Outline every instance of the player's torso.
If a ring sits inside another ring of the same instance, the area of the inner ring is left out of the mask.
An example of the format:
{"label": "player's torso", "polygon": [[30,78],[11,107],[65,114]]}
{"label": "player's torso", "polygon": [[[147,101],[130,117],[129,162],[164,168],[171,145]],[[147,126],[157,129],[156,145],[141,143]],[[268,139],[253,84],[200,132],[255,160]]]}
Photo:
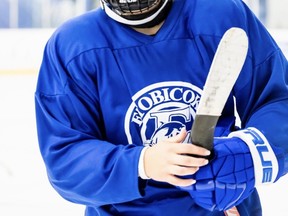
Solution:
{"label": "player's torso", "polygon": [[[190,131],[205,81],[218,43],[221,38],[217,35],[213,36],[194,35],[185,21],[180,15],[184,6],[183,0],[182,3],[177,2],[172,10],[172,16],[168,17],[163,26],[155,36],[150,36],[141,34],[128,27],[118,25],[107,20],[107,25],[102,27],[106,30],[106,38],[99,38],[107,46],[87,55],[87,61],[95,59],[97,83],[97,87],[106,135],[108,140],[113,143],[132,143],[140,145],[145,144],[156,144],[159,140],[168,138],[180,132],[181,128],[185,127],[188,132]],[[219,136],[226,132],[225,128],[229,128],[234,119],[233,114],[233,102],[230,97],[223,120],[222,125],[216,132]]]}
{"label": "player's torso", "polygon": [[[187,37],[185,38],[176,38],[140,45],[142,46],[131,47],[114,50],[106,50],[107,54],[105,54],[106,58],[101,60],[105,63],[105,70],[98,71],[98,86],[101,108],[107,130],[107,136],[112,142],[117,143],[123,141],[130,143],[143,144],[152,144],[156,143],[161,139],[165,139],[175,135],[180,132],[181,128],[185,127],[187,131],[190,131],[195,114],[210,65],[212,61],[206,53],[200,53],[197,42],[192,38]],[[119,130],[125,132],[119,134]]]}
{"label": "player's torso", "polygon": [[[91,49],[85,53],[81,53],[82,68],[88,69],[87,62],[94,67],[90,70],[96,73],[92,75],[96,81],[96,86],[90,89],[96,89],[100,107],[94,108],[101,110],[102,119],[99,125],[104,124],[106,140],[116,144],[133,143],[139,145],[156,143],[160,140],[168,138],[178,133],[184,127],[190,131],[195,113],[210,66],[222,32],[214,30],[215,35],[193,34],[188,27],[187,20],[177,20],[175,15],[175,22],[171,24],[164,24],[156,36],[145,36],[135,32],[131,29],[119,27],[108,20],[108,26],[100,26],[95,33],[95,40],[97,40],[97,34],[102,34],[102,28],[106,28],[107,38],[100,38],[103,42],[101,48]],[[176,194],[176,189],[159,186],[154,192],[153,185],[147,190],[147,199],[142,199],[134,202],[132,206],[141,208],[141,212],[154,212],[146,215],[163,215],[161,209],[168,209],[171,215],[175,215],[172,209],[176,210],[179,205],[183,206],[183,214],[188,212],[192,214],[210,215],[210,211],[200,214],[201,210],[196,206],[191,207],[192,199],[185,195],[187,200],[177,206],[175,202],[184,194]],[[234,108],[233,99],[230,97],[216,131],[216,136],[227,133],[234,121]],[[116,206],[114,209],[127,210],[127,215],[134,215],[130,203]],[[163,199],[164,207],[159,209],[159,206],[152,207],[154,198]],[[173,19],[168,17],[167,23]],[[153,209],[149,210],[147,204]],[[197,27],[201,28],[200,23]],[[216,213],[219,215],[224,213]]]}

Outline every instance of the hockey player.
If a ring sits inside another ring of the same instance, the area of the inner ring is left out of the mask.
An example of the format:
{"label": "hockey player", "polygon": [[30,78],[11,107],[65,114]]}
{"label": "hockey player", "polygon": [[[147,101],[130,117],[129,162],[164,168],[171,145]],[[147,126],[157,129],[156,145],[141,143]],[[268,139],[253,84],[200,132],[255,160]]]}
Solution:
{"label": "hockey player", "polygon": [[[108,215],[143,216],[226,215],[230,212],[244,216],[256,216],[262,214],[260,200],[256,189],[262,185],[273,183],[286,174],[288,169],[288,73],[287,60],[269,33],[241,0],[101,0],[102,7],[70,20],[57,29],[49,40],[45,49],[35,96],[37,127],[40,150],[47,169],[48,178],[55,190],[64,198],[75,203],[87,205],[85,216]],[[212,153],[189,142],[189,136],[195,113],[210,66],[219,42],[225,31],[232,27],[238,27],[243,29],[249,37],[249,49],[245,63],[216,127],[214,143],[214,157],[209,161],[205,158]],[[235,126],[234,97],[241,122],[240,128]]]}

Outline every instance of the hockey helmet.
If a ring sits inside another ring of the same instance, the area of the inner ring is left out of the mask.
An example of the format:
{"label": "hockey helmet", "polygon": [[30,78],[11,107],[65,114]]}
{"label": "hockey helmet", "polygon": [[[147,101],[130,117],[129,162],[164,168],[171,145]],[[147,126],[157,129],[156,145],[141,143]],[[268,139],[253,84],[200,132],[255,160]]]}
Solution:
{"label": "hockey helmet", "polygon": [[117,21],[121,23],[136,27],[152,27],[158,24],[163,21],[166,17],[171,7],[173,0],[100,0],[102,9],[105,11],[108,16]]}

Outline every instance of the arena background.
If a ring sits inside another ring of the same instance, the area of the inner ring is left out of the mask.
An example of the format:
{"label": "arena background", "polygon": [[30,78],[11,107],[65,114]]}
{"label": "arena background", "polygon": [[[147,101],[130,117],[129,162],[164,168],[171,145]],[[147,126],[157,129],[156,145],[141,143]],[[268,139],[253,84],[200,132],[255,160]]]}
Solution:
{"label": "arena background", "polygon": [[[53,28],[29,29],[8,28],[4,29],[0,29],[0,99],[1,103],[0,108],[0,216],[48,216],[57,215],[66,216],[79,216],[84,215],[84,207],[79,205],[73,204],[63,199],[53,190],[48,181],[44,165],[40,155],[37,141],[34,108],[34,93],[36,85],[37,75],[41,61],[43,49],[47,40],[54,30]],[[273,185],[259,187],[259,191],[261,196],[264,212],[264,216],[287,215],[286,197],[288,194],[288,176],[283,178]],[[288,58],[288,29],[286,26],[288,18],[283,24],[283,19],[272,25],[276,28],[269,28],[269,30],[279,44]]]}

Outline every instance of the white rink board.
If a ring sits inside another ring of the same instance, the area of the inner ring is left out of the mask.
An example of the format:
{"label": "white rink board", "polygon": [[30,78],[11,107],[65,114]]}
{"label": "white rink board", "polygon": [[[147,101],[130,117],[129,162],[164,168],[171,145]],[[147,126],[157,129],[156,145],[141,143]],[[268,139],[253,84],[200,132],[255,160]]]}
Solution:
{"label": "white rink board", "polygon": [[[44,165],[42,161],[37,143],[34,110],[34,93],[36,85],[37,71],[41,62],[43,48],[48,38],[52,34],[53,29],[35,30],[29,30],[0,30],[0,97],[1,101],[0,112],[0,216],[64,216],[79,216],[84,215],[84,207],[79,205],[73,204],[61,198],[50,185],[46,176]],[[258,189],[261,196],[264,212],[263,216],[285,215],[287,210],[285,196],[288,195],[288,176],[283,178],[275,184],[268,186],[263,186]],[[271,30],[272,34],[288,56],[288,30]]]}

